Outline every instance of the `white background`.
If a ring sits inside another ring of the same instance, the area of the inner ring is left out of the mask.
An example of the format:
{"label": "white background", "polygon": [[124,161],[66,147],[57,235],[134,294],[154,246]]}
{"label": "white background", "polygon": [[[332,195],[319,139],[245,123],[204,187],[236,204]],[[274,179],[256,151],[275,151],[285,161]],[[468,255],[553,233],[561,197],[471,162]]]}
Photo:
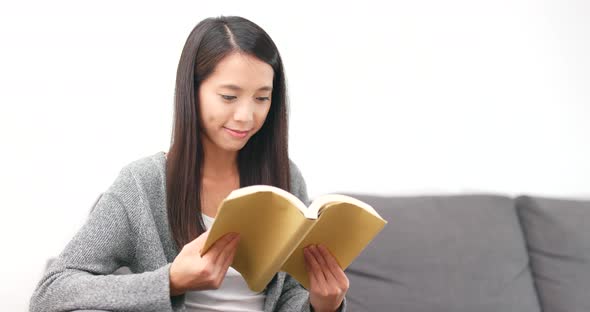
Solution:
{"label": "white background", "polygon": [[93,202],[114,180],[120,169],[129,162],[169,148],[175,71],[184,42],[192,28],[204,17],[223,15],[243,15],[261,26],[272,36],[284,59],[290,94],[290,154],[306,178],[310,195],[345,191],[399,195],[478,192],[512,195],[525,194],[565,197],[589,197],[590,151],[590,2],[557,0],[445,1],[364,1],[353,4],[314,2],[240,1],[219,3],[215,1],[165,2],[133,1],[18,1],[0,3],[0,58],[1,218],[0,302],[2,311],[24,311],[48,257],[56,256],[83,223]]}

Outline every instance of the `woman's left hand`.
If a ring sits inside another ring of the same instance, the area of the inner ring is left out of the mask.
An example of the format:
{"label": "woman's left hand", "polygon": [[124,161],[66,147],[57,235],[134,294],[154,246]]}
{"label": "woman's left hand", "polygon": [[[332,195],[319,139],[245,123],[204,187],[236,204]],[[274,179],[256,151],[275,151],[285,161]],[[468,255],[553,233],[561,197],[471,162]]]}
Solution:
{"label": "woman's left hand", "polygon": [[345,274],[331,253],[323,245],[310,245],[304,249],[304,253],[306,265],[310,282],[310,302],[315,312],[330,312],[337,311],[341,304],[349,287],[349,281]]}

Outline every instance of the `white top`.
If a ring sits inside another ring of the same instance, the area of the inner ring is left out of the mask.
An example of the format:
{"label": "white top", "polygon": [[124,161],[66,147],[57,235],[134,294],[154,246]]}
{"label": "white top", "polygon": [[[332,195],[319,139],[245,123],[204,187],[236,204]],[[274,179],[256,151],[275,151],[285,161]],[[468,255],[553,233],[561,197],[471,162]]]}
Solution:
{"label": "white top", "polygon": [[[214,290],[194,291],[188,291],[185,295],[185,302],[186,310],[190,312],[208,312],[213,311],[242,312],[262,312],[264,309],[265,295],[264,291],[258,292],[254,292],[249,289],[241,274],[230,266],[219,289]],[[210,227],[215,219],[203,214],[202,215],[206,230]]]}

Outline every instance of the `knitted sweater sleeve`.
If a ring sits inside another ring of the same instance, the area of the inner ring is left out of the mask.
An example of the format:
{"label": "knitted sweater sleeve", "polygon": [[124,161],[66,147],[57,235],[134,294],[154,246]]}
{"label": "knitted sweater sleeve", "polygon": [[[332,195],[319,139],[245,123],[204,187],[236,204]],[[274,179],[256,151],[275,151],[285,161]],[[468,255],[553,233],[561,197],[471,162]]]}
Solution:
{"label": "knitted sweater sleeve", "polygon": [[128,266],[134,257],[134,233],[129,221],[126,203],[139,201],[131,173],[124,167],[110,191],[105,192],[96,204],[85,223],[68,244],[59,256],[50,266],[36,287],[30,302],[30,311],[110,310],[141,311],[172,311],[172,304],[169,292],[169,263],[153,271],[136,274],[120,275],[112,275],[113,272],[122,266]]}

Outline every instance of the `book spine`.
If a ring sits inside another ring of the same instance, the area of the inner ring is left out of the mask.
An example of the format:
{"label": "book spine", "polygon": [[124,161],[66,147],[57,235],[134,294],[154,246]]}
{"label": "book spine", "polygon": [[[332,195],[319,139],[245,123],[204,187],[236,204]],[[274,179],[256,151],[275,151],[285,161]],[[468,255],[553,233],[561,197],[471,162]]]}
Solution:
{"label": "book spine", "polygon": [[316,220],[304,219],[304,221],[297,231],[292,235],[293,239],[289,243],[284,246],[279,255],[281,255],[276,258],[277,262],[272,264],[273,269],[276,268],[275,272],[279,271],[283,266],[289,259],[299,246],[306,237],[316,223]]}

